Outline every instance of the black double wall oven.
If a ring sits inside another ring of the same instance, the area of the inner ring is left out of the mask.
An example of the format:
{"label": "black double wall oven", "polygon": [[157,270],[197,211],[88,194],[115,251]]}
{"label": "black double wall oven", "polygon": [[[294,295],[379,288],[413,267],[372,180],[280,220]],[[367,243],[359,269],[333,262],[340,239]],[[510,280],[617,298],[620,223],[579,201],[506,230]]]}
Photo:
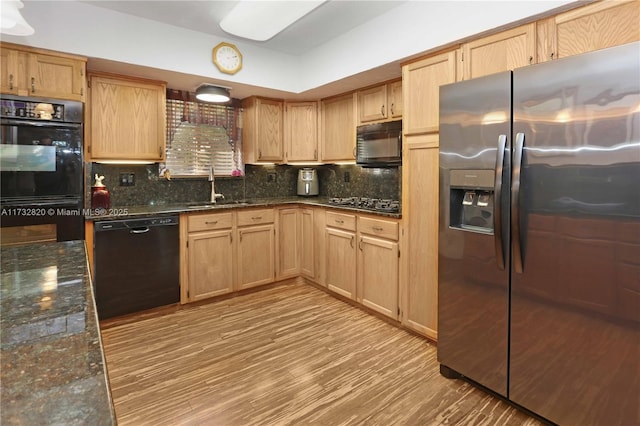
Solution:
{"label": "black double wall oven", "polygon": [[62,241],[84,239],[83,196],[83,106],[82,102],[36,98],[26,98],[3,95],[0,99],[1,115],[0,156],[0,226],[2,245],[20,244],[29,242]]}

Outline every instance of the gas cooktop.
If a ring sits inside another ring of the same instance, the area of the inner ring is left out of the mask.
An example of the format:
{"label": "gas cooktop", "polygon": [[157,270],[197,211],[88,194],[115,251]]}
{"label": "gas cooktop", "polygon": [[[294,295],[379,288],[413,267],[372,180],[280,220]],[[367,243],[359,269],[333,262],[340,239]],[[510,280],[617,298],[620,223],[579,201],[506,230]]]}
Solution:
{"label": "gas cooktop", "polygon": [[333,205],[345,206],[381,212],[394,213],[399,213],[400,209],[399,200],[359,197],[347,197],[345,198],[329,198],[328,204]]}

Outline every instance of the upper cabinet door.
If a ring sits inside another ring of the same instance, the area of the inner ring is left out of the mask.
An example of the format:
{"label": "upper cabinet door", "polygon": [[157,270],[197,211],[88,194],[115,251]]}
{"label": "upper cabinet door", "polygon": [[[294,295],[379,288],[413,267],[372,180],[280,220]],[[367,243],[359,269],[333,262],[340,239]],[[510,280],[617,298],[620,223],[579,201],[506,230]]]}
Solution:
{"label": "upper cabinet door", "polygon": [[42,54],[30,54],[29,74],[30,96],[73,99],[76,100],[84,100],[85,62],[69,58]]}
{"label": "upper cabinet door", "polygon": [[359,91],[358,94],[358,115],[360,124],[375,121],[385,120],[388,116],[387,97],[387,84]]}
{"label": "upper cabinet door", "polygon": [[321,140],[322,148],[322,161],[353,161],[355,157],[356,129],[356,93],[350,93],[350,94],[323,100],[321,104],[321,128],[322,136]]}
{"label": "upper cabinet door", "polygon": [[282,162],[284,159],[284,102],[281,100],[252,97],[243,100],[242,105],[244,109],[243,120],[243,157],[246,164],[265,162]]}
{"label": "upper cabinet door", "polygon": [[430,57],[406,65],[402,67],[403,81],[403,134],[407,136],[437,132],[439,125],[439,87],[444,84],[456,82],[456,50]]}
{"label": "upper cabinet door", "polygon": [[403,112],[403,101],[402,84],[401,80],[396,82],[388,84],[388,114],[390,118],[394,119],[398,119],[402,118]]}
{"label": "upper cabinet door", "polygon": [[536,40],[535,35],[536,23],[531,23],[463,44],[462,49],[463,79],[466,80],[482,76],[509,70],[536,63]]}
{"label": "upper cabinet door", "polygon": [[608,1],[598,2],[560,14],[542,21],[538,22],[538,60],[542,62],[624,44],[640,40],[640,1],[633,0],[631,1]]}
{"label": "upper cabinet door", "polygon": [[295,103],[285,103],[285,157],[287,162],[304,161],[318,161],[318,102],[297,102]]}
{"label": "upper cabinet door", "polygon": [[159,161],[164,160],[166,135],[166,88],[164,83],[149,80],[135,79],[106,75],[92,75],[90,79],[89,118],[87,125],[90,136],[88,143],[89,154],[92,159],[111,160],[134,160]]}

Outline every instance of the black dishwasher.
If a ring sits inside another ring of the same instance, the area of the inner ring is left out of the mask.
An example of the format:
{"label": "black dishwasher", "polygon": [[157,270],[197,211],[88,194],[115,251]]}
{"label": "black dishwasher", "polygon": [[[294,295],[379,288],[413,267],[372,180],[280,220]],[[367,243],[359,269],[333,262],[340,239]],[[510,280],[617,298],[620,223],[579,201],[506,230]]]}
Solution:
{"label": "black dishwasher", "polygon": [[100,320],[162,306],[176,303],[180,300],[179,273],[179,215],[148,218],[96,221],[94,225],[94,286],[98,315]]}

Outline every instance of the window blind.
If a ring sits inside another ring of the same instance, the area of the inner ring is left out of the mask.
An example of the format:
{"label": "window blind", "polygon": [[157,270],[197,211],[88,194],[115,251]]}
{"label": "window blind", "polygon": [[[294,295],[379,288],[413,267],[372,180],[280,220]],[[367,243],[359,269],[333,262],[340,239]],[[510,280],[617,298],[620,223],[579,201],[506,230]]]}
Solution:
{"label": "window blind", "polygon": [[214,166],[216,176],[237,176],[245,174],[241,156],[241,146],[239,126],[240,118],[240,108],[235,106],[205,103],[196,101],[191,94],[184,94],[180,92],[173,91],[168,93],[167,100],[167,136],[166,161],[163,167],[169,170],[172,176],[176,177],[199,176],[208,176],[210,165]]}

